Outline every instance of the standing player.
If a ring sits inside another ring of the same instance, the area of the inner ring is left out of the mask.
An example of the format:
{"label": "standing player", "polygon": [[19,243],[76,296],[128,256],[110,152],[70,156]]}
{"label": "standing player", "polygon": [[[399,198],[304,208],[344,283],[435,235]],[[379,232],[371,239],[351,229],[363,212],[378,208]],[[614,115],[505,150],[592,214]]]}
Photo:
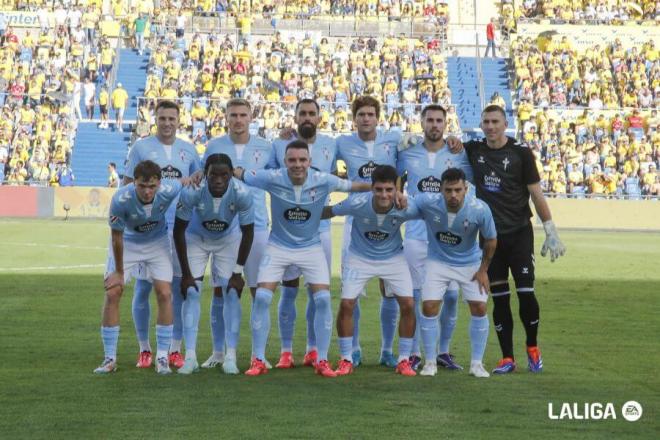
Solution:
{"label": "standing player", "polygon": [[[224,136],[212,139],[209,143],[204,156],[204,162],[210,155],[221,153],[228,155],[234,167],[248,171],[264,169],[271,162],[272,146],[264,139],[249,134],[249,126],[252,119],[252,111],[250,103],[244,99],[232,99],[227,102],[226,111],[228,134]],[[253,298],[256,293],[259,265],[268,237],[268,212],[266,206],[265,192],[258,188],[250,188],[253,197],[254,215],[254,236],[252,246],[244,270],[245,276]],[[224,361],[225,331],[225,325],[223,319],[224,297],[220,288],[215,288],[211,308],[211,322],[213,345],[213,352],[209,359],[202,364],[202,368],[213,368]]]}
{"label": "standing player", "polygon": [[[176,137],[179,124],[179,106],[171,101],[163,100],[158,103],[155,110],[156,118],[157,134],[137,141],[130,150],[123,181],[124,185],[133,181],[133,170],[136,164],[144,160],[151,160],[160,166],[162,179],[176,179],[189,176],[201,168],[199,157],[193,145]],[[148,368],[152,362],[152,357],[149,336],[150,311],[149,296],[152,286],[150,275],[140,268],[135,286],[132,308],[133,317],[140,350],[137,364],[138,368]],[[178,260],[174,257],[172,288],[173,318],[174,327],[169,359],[171,365],[181,369],[184,361],[180,351],[182,332],[181,309],[183,298],[179,290],[181,273]],[[174,223],[176,204],[172,204],[166,215],[167,229],[171,233]],[[172,252],[175,253],[174,245],[172,241]]]}
{"label": "standing player", "polygon": [[510,288],[508,283],[509,269],[513,276],[519,301],[519,314],[525,328],[529,370],[533,372],[542,372],[542,359],[537,344],[537,336],[539,321],[539,306],[534,291],[534,258],[533,229],[530,220],[532,214],[529,204],[530,196],[546,233],[546,239],[540,252],[543,257],[549,251],[552,262],[565,253],[565,247],[559,238],[549,207],[543,195],[534,156],[531,150],[505,135],[507,125],[506,116],[501,107],[492,104],[483,110],[480,125],[485,134],[485,140],[467,142],[465,146],[473,171],[477,197],[486,202],[492,211],[498,234],[497,250],[488,271],[494,304],[493,318],[503,356],[493,373],[502,374],[513,372],[516,367],[513,351],[513,321],[510,305]]}
{"label": "standing player", "polygon": [[[474,197],[466,198],[467,186],[465,172],[456,168],[449,168],[441,175],[441,186],[442,194],[421,194],[412,201],[409,210],[419,212],[424,220],[427,229],[428,245],[428,257],[425,263],[425,277],[422,289],[422,315],[420,325],[420,330],[425,350],[426,362],[420,375],[434,376],[437,372],[438,313],[444,296],[450,283],[457,283],[462,290],[464,298],[468,303],[472,315],[469,328],[471,344],[471,363],[469,373],[477,377],[489,377],[482,363],[487,340],[489,324],[486,309],[489,287],[487,271],[497,244],[497,236],[491,212],[486,203]],[[484,241],[484,249],[482,254],[477,238],[478,232]]]}
{"label": "standing player", "polygon": [[[398,152],[397,171],[407,179],[407,194],[413,197],[422,193],[441,193],[441,175],[447,168],[461,168],[471,182],[472,172],[465,150],[454,155],[443,139],[446,119],[446,111],[442,106],[433,104],[425,107],[421,112],[424,137],[418,144]],[[424,263],[426,259],[428,245],[426,227],[423,220],[415,220],[407,222],[405,230],[404,251],[412,276],[418,328],[421,320],[420,307],[421,288],[424,280]],[[456,323],[457,313],[458,287],[456,283],[452,283],[445,295],[440,317],[440,344],[437,364],[446,368],[455,370],[463,368],[454,362],[453,358],[449,353],[449,346]],[[420,334],[417,330],[414,340],[411,361],[412,366],[416,370],[421,361],[419,345]]]}
{"label": "standing player", "polygon": [[353,215],[350,245],[342,268],[342,288],[340,308],[337,320],[337,326],[341,359],[336,374],[341,375],[351,374],[353,370],[352,350],[353,330],[353,309],[356,303],[356,299],[364,290],[367,283],[371,278],[378,277],[383,281],[387,295],[395,297],[401,312],[399,328],[399,357],[397,362],[396,373],[408,376],[416,376],[409,362],[415,329],[415,317],[411,275],[404,256],[400,228],[405,221],[413,217],[408,211],[395,208],[394,200],[397,190],[396,186],[398,177],[395,169],[388,165],[378,165],[371,174],[371,194],[363,194],[355,195],[336,205],[324,208],[323,219],[341,215]]}
{"label": "standing player", "polygon": [[313,293],[316,310],[314,321],[318,358],[315,367],[317,374],[329,377],[336,376],[327,359],[332,329],[332,316],[329,287],[329,274],[326,257],[320,242],[319,232],[322,210],[329,193],[333,191],[368,191],[369,185],[362,182],[350,182],[329,174],[316,171],[309,172],[310,158],[307,143],[300,141],[293,141],[287,146],[285,156],[286,168],[275,170],[255,170],[239,173],[247,184],[267,190],[271,196],[271,210],[273,221],[273,228],[259,268],[259,280],[251,317],[253,359],[247,375],[254,376],[267,373],[264,357],[270,325],[269,309],[274,291],[289,266],[298,266]]}
{"label": "standing player", "polygon": [[182,307],[183,331],[186,348],[185,364],[177,373],[190,374],[198,370],[196,354],[196,344],[200,312],[200,297],[203,277],[209,258],[212,257],[212,283],[215,288],[222,288],[225,302],[223,316],[225,327],[226,353],[223,364],[223,371],[228,374],[238,374],[236,351],[240,329],[241,313],[240,295],[245,284],[241,274],[252,245],[254,224],[254,214],[252,194],[244,184],[233,177],[233,165],[226,154],[213,154],[208,157],[205,163],[206,183],[199,188],[188,187],[182,191],[177,208],[174,236],[179,262],[182,269],[181,292],[187,295]]}
{"label": "standing player", "polygon": [[131,175],[135,178],[135,182],[118,189],[111,201],[109,223],[111,230],[111,253],[108,259],[104,284],[106,290],[101,331],[105,355],[104,361],[94,372],[98,374],[110,373],[116,371],[117,347],[119,335],[119,304],[125,283],[130,279],[132,269],[138,264],[144,264],[151,275],[156,292],[158,303],[157,334],[157,354],[156,371],[160,374],[167,374],[171,373],[168,363],[168,350],[172,333],[172,306],[171,299],[172,257],[170,243],[168,239],[165,212],[176,198],[181,188],[181,183],[175,180],[161,180],[161,169],[158,164],[148,160],[138,163]]}
{"label": "standing player", "polygon": [[[344,135],[337,138],[338,158],[345,162],[349,181],[371,182],[371,174],[377,165],[385,165],[396,166],[397,158],[397,149],[401,139],[400,133],[395,131],[383,132],[377,132],[381,109],[379,101],[369,96],[362,96],[355,99],[352,104],[353,123],[357,131],[350,135]],[[392,353],[392,348],[396,327],[396,323],[399,312],[398,304],[395,297],[388,297],[383,294],[380,313],[382,335],[381,364],[394,367],[398,364]],[[359,331],[360,309],[357,300],[354,309],[353,353],[352,357],[353,365],[358,367],[362,362],[362,358],[359,340]],[[343,268],[350,243],[352,218],[348,216],[345,221],[343,246],[342,251],[342,266]]]}
{"label": "standing player", "polygon": [[[303,99],[297,103],[295,113],[295,121],[297,125],[297,138],[307,144],[313,169],[330,174],[336,174],[336,139],[317,133],[317,127],[320,122],[319,105],[314,99]],[[295,302],[298,292],[300,270],[292,265],[285,273],[282,283],[280,300],[278,305],[279,325],[281,344],[281,356],[276,368],[294,368],[294,363],[292,352],[293,337],[297,313]],[[315,306],[312,290],[307,288],[308,298],[306,314],[307,328],[307,345],[302,365],[313,366],[317,359],[316,340],[314,330],[314,320]],[[322,220],[319,229],[321,242],[327,261],[329,273],[331,273],[331,264],[332,250],[330,220]],[[285,167],[285,151],[290,140],[277,139],[273,143],[274,153],[272,167],[277,168]]]}

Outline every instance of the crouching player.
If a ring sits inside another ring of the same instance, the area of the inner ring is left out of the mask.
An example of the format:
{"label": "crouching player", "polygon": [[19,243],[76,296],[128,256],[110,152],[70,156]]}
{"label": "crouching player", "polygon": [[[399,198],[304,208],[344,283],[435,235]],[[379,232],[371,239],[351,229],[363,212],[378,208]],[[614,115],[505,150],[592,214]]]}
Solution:
{"label": "crouching player", "polygon": [[342,287],[340,307],[337,320],[337,327],[341,359],[335,374],[340,375],[347,375],[353,372],[352,347],[354,326],[353,315],[357,297],[363,292],[368,281],[373,278],[379,278],[383,281],[386,295],[390,297],[394,296],[398,303],[401,317],[399,325],[399,356],[395,372],[407,376],[417,375],[410,365],[409,357],[411,353],[416,322],[415,318],[412,279],[404,256],[400,228],[405,221],[417,217],[406,210],[395,208],[395,202],[397,174],[396,169],[388,165],[378,165],[373,171],[371,178],[371,193],[355,195],[336,205],[324,208],[323,218],[344,215],[353,215],[350,243],[342,269]]}
{"label": "crouching player", "polygon": [[[469,373],[477,377],[489,377],[488,372],[484,368],[482,362],[487,340],[489,328],[486,304],[488,299],[489,285],[487,271],[496,248],[496,232],[492,214],[487,204],[473,196],[466,199],[467,187],[465,172],[456,168],[449,168],[441,175],[441,188],[442,194],[424,193],[415,198],[408,210],[418,210],[426,224],[428,240],[428,254],[425,265],[425,279],[422,289],[422,314],[420,325],[421,335],[425,351],[426,362],[420,374],[426,376],[434,376],[437,372],[437,362],[438,314],[445,292],[452,281],[458,284],[470,308],[471,318],[469,329],[471,345],[471,364]],[[479,248],[477,233],[484,239],[483,251]]]}
{"label": "crouching player", "polygon": [[204,171],[206,180],[200,188],[187,187],[182,191],[177,208],[173,235],[180,265],[182,269],[181,292],[185,299],[182,308],[183,334],[186,348],[185,363],[178,373],[191,374],[199,369],[196,354],[196,344],[200,314],[200,297],[203,277],[210,256],[212,264],[212,283],[216,294],[224,295],[224,306],[223,315],[226,347],[223,370],[226,374],[238,374],[236,354],[241,318],[240,296],[245,283],[242,277],[243,267],[248,257],[253,240],[254,228],[254,211],[251,193],[246,185],[233,177],[233,167],[230,157],[224,154],[212,154],[207,158]]}
{"label": "crouching player", "polygon": [[109,223],[111,230],[111,252],[108,259],[104,284],[105,292],[101,332],[105,355],[104,362],[93,371],[99,375],[116,371],[117,347],[119,335],[119,304],[125,283],[130,279],[132,269],[141,263],[145,265],[152,277],[158,304],[157,331],[157,352],[156,373],[167,374],[171,373],[168,363],[168,352],[172,335],[172,322],[171,283],[173,275],[171,247],[167,232],[165,213],[181,190],[181,182],[169,179],[161,182],[161,167],[148,159],[137,164],[134,170],[134,182],[119,188],[112,198],[109,216]]}

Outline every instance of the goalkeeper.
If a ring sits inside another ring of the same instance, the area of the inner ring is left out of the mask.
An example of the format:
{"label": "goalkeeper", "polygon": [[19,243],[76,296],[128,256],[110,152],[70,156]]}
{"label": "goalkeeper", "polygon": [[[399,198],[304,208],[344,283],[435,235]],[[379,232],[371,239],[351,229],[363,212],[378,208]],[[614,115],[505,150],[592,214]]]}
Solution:
{"label": "goalkeeper", "polygon": [[510,304],[509,270],[513,277],[519,302],[519,314],[526,332],[526,345],[529,371],[541,373],[543,365],[537,341],[539,322],[539,306],[534,291],[534,244],[533,229],[530,220],[532,214],[529,204],[530,197],[545,229],[546,238],[541,251],[542,257],[549,253],[552,262],[565,253],[565,247],[559,238],[547,203],[540,187],[540,179],[532,150],[506,135],[507,122],[505,113],[500,106],[489,105],[482,112],[480,126],[485,135],[485,139],[464,143],[473,171],[477,197],[487,203],[493,214],[498,236],[497,248],[488,272],[494,305],[493,320],[503,357],[493,371],[496,375],[515,372],[516,366],[513,350],[513,321]]}

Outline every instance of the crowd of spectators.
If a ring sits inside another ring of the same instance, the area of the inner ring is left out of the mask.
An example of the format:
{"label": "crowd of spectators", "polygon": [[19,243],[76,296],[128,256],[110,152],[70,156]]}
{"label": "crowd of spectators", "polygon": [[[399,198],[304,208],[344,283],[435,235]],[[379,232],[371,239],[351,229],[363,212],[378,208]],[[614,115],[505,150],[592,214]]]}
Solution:
{"label": "crowd of spectators", "polygon": [[84,94],[90,93],[90,86],[83,86],[83,82],[92,84],[94,90],[97,84],[102,85],[113,68],[114,50],[108,41],[97,32],[100,13],[100,2],[91,2],[83,6],[60,3],[38,6],[39,28],[12,29],[4,19],[0,19],[0,111],[0,181],[10,184],[63,185],[73,185],[73,174],[69,166],[78,121],[83,118],[78,104]]}
{"label": "crowd of spectators", "polygon": [[518,1],[515,6],[511,0],[505,0],[502,7],[503,17],[511,25],[510,17],[516,20],[521,18],[538,19],[546,19],[553,23],[560,24],[568,23],[575,24],[603,24],[614,25],[625,24],[631,20],[638,21],[656,21],[660,16],[660,3],[656,0],[639,0],[635,1],[621,0],[528,0]]}
{"label": "crowd of spectators", "polygon": [[565,111],[560,114],[551,109],[532,110],[521,130],[523,139],[535,152],[544,191],[560,194],[617,196],[640,197],[660,195],[660,175],[657,170],[660,163],[660,119],[657,108],[643,113],[637,109],[625,113],[612,111]]}
{"label": "crowd of spectators", "polygon": [[[437,39],[409,39],[404,36],[389,35],[380,40],[357,38],[348,41],[323,38],[316,42],[310,37],[284,39],[276,32],[272,37],[236,45],[232,39],[195,34],[187,45],[181,40],[163,38],[152,53],[145,89],[145,98],[139,105],[138,135],[145,135],[153,131],[153,109],[158,98],[179,99],[183,105],[181,117],[182,127],[196,143],[203,143],[210,137],[224,134],[223,104],[232,97],[246,97],[254,106],[254,132],[270,139],[276,136],[281,128],[292,126],[295,103],[301,98],[316,98],[321,107],[321,130],[344,132],[352,130],[349,106],[354,96],[368,94],[376,97],[383,103],[382,128],[398,128],[404,131],[421,132],[420,107],[435,102],[451,108],[451,93],[448,89],[444,53]],[[449,116],[449,132],[460,133],[456,112],[452,109]]]}

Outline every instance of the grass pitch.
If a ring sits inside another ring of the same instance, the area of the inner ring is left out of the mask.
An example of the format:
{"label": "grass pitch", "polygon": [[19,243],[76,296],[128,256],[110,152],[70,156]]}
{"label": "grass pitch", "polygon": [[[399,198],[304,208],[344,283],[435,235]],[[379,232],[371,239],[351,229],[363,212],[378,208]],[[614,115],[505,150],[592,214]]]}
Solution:
{"label": "grass pitch", "polygon": [[[102,277],[109,228],[102,221],[0,220],[2,251],[0,255],[0,332],[2,344],[0,375],[0,438],[272,438],[385,438],[426,436],[432,438],[660,438],[660,382],[657,375],[660,296],[660,234],[575,232],[561,232],[569,253],[556,263],[537,257],[537,290],[541,308],[540,342],[546,370],[538,376],[527,373],[522,326],[516,317],[514,341],[520,369],[516,374],[479,380],[462,373],[440,371],[435,378],[403,378],[377,365],[380,340],[378,311],[379,297],[373,283],[363,306],[361,326],[362,344],[366,363],[351,376],[331,380],[319,378],[308,368],[272,372],[256,378],[226,376],[218,369],[184,377],[175,375],[164,377],[134,367],[137,349],[130,313],[131,287],[123,298],[118,373],[104,378],[91,374],[103,357],[98,325],[103,297]],[[615,404],[617,420],[549,420],[547,404],[551,401],[557,414],[563,402]],[[468,310],[461,304],[452,350],[464,366],[469,365]],[[203,361],[210,350],[208,311],[211,291],[205,286],[197,354]],[[244,294],[242,335],[239,350],[239,366],[243,371],[249,362],[249,296]],[[294,353],[300,363],[304,348],[304,311],[306,296],[300,294]],[[643,416],[638,422],[627,422],[621,415],[621,405],[631,399],[643,404]],[[268,357],[274,364],[280,351],[274,305]],[[492,323],[485,363],[490,370],[500,354]],[[338,258],[335,258],[332,305],[338,306]],[[339,255],[341,229],[335,225],[335,256]],[[330,360],[337,360],[337,345],[333,339]],[[543,234],[538,233],[537,252]]]}

